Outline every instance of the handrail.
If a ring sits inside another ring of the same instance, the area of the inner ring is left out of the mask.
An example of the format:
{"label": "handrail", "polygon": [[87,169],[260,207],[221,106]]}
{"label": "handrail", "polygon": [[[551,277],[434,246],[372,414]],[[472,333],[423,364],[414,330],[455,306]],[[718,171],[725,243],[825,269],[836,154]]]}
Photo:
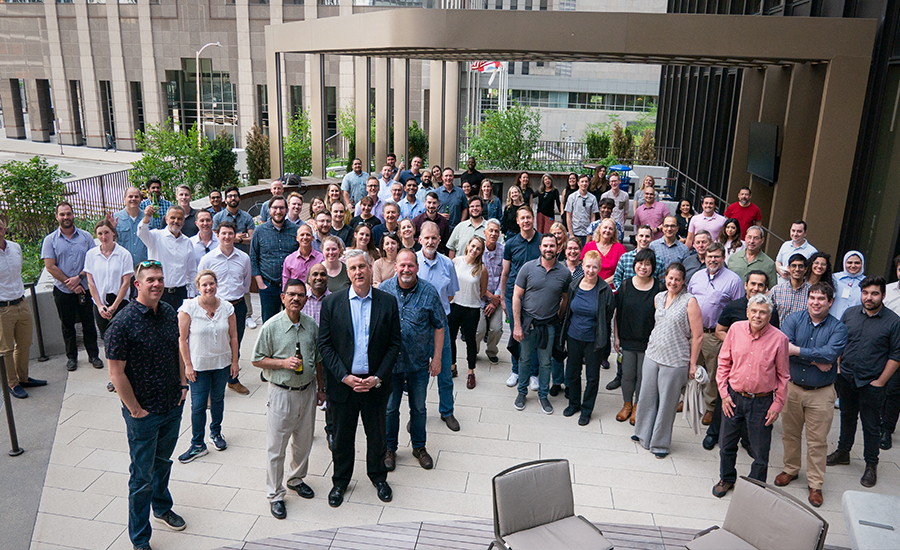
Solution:
{"label": "handrail", "polygon": [[[665,166],[674,171],[688,182],[692,184],[692,186],[701,188],[706,194],[711,196],[727,207],[728,202],[725,199],[713,192],[708,188],[666,161],[661,161]],[[775,233],[767,226],[760,224],[763,227],[767,234],[772,236],[783,243],[787,241]],[[696,189],[690,189],[691,194],[695,196],[696,194]]]}

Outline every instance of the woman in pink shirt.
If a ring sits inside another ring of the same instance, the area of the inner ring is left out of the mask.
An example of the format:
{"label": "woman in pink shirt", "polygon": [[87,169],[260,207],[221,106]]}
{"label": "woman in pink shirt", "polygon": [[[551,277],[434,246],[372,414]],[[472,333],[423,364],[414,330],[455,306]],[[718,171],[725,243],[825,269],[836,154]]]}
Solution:
{"label": "woman in pink shirt", "polygon": [[593,236],[593,240],[586,245],[582,251],[581,258],[590,250],[594,250],[598,251],[601,257],[601,264],[598,276],[616,290],[613,286],[613,276],[620,257],[626,252],[625,246],[618,242],[616,223],[612,218],[605,218],[597,228]]}

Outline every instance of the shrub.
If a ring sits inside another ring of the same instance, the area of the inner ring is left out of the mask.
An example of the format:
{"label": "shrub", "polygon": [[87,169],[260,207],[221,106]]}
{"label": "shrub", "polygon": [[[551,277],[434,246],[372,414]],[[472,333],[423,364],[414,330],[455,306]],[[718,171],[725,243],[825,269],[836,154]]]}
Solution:
{"label": "shrub", "polygon": [[[428,163],[429,142],[428,137],[423,128],[421,128],[418,124],[414,119],[408,130],[408,144],[410,159],[415,156],[420,156],[423,160],[423,167],[427,167]],[[409,165],[408,160],[406,165]]]}
{"label": "shrub", "polygon": [[209,191],[213,189],[221,190],[233,185],[239,185],[240,181],[238,171],[234,168],[237,161],[237,155],[233,150],[233,137],[223,130],[212,141],[209,146],[210,160],[208,175],[200,189],[202,195],[208,195]]}
{"label": "shrub", "polygon": [[192,190],[197,191],[203,188],[208,173],[210,158],[208,141],[200,138],[198,127],[195,123],[187,134],[174,130],[171,118],[157,125],[148,125],[146,132],[136,131],[136,140],[138,148],[143,150],[143,157],[132,163],[133,167],[130,178],[136,185],[141,186],[153,175],[161,179],[164,196],[173,197],[175,188],[180,185],[188,185]]}
{"label": "shrub", "polygon": [[292,117],[289,123],[287,135],[283,139],[284,169],[285,173],[294,173],[300,175],[310,175],[312,166],[311,153],[311,129],[308,111],[301,111]]}
{"label": "shrub", "polygon": [[514,103],[507,110],[490,112],[479,126],[466,124],[466,131],[470,137],[467,155],[480,159],[484,159],[484,163],[494,168],[505,170],[523,170],[529,168],[533,157],[537,151],[541,132],[539,111]]}
{"label": "shrub", "polygon": [[24,241],[38,239],[53,231],[58,226],[55,217],[56,205],[63,199],[66,189],[62,179],[72,175],[50,164],[43,158],[36,156],[28,161],[10,161],[0,166],[0,202],[4,206],[8,220],[8,231],[11,239]]}
{"label": "shrub", "polygon": [[608,133],[604,131],[587,130],[585,140],[589,159],[602,159],[608,156],[610,148],[610,137]]}
{"label": "shrub", "polygon": [[258,124],[254,124],[247,136],[247,144],[246,148],[248,172],[249,172],[249,184],[253,185],[257,184],[258,180],[271,177],[269,138]]}
{"label": "shrub", "polygon": [[638,147],[636,156],[638,160],[645,162],[652,162],[656,160],[655,139],[653,132],[650,128],[646,128],[643,133],[640,143]]}

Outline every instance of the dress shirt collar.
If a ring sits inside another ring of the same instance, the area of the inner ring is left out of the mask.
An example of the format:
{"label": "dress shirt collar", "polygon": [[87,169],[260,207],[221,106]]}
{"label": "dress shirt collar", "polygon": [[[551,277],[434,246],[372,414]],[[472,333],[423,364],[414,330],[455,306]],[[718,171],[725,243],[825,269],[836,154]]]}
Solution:
{"label": "dress shirt collar", "polygon": [[771,326],[771,323],[767,323],[760,331],[758,335],[754,336],[749,321],[747,322],[745,329],[747,334],[752,340],[756,340],[760,339],[767,334]]}
{"label": "dress shirt collar", "polygon": [[349,300],[356,300],[363,301],[372,299],[372,287],[370,286],[368,292],[366,296],[360,297],[352,286],[352,283],[349,289]]}

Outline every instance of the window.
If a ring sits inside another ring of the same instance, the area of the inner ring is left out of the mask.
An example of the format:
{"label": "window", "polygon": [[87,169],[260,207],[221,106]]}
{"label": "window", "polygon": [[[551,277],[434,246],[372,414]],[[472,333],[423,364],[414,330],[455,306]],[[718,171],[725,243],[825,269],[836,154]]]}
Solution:
{"label": "window", "polygon": [[263,128],[266,134],[268,134],[269,122],[268,118],[267,85],[257,85],[257,124]]}
{"label": "window", "polygon": [[303,99],[302,86],[289,86],[290,104],[290,112],[292,116],[295,116],[302,112],[303,108]]}

